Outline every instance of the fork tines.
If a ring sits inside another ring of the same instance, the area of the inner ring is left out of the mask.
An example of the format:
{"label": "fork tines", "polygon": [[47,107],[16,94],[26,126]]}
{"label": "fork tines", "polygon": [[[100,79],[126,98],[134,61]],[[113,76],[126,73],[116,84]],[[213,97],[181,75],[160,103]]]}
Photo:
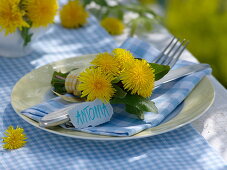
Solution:
{"label": "fork tines", "polygon": [[173,37],[171,41],[170,42],[160,54],[153,62],[159,64],[166,65],[170,65],[168,66],[173,67],[185,49],[189,42],[190,41],[186,41],[186,39],[183,39],[181,42],[180,39]]}

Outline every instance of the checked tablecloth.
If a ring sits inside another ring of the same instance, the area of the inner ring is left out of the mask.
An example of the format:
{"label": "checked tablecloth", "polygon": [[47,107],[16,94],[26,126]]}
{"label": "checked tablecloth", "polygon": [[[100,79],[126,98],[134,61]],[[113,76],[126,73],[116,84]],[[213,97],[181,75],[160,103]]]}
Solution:
{"label": "checked tablecloth", "polygon": [[33,69],[53,61],[82,54],[96,53],[100,52],[109,51],[116,47],[114,40],[100,27],[95,18],[91,17],[87,26],[76,30],[71,30],[63,29],[57,22],[49,31],[46,35],[34,44],[34,52],[28,56],[20,58],[11,59],[0,57],[0,123],[0,137],[4,136],[3,132],[11,125],[23,127],[28,138],[25,147],[15,150],[8,151],[0,149],[0,169],[225,169],[225,163],[198,133],[189,125],[183,127],[173,131],[160,135],[143,139],[123,141],[93,141],[76,139],[60,136],[43,131],[32,126],[21,119],[14,111],[10,103],[10,97],[11,91],[14,85],[20,78]]}

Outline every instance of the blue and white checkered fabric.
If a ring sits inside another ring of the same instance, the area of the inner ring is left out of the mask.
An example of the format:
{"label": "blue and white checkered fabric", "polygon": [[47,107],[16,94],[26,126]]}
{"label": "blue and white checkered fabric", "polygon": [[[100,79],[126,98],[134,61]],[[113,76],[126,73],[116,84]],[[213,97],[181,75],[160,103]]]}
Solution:
{"label": "blue and white checkered fabric", "polygon": [[189,125],[183,127],[173,131],[160,135],[143,139],[124,141],[92,141],[75,139],[52,134],[32,126],[20,118],[14,111],[10,103],[10,94],[14,85],[20,78],[33,69],[50,62],[65,58],[88,53],[96,53],[110,50],[116,47],[114,40],[102,29],[94,18],[90,18],[89,23],[86,27],[75,30],[71,30],[63,29],[60,25],[56,24],[46,35],[34,44],[35,49],[33,53],[25,57],[12,59],[0,57],[0,114],[0,137],[4,136],[3,132],[11,125],[24,128],[28,141],[25,147],[16,150],[8,151],[0,148],[0,170],[11,169],[17,169],[21,170],[26,169],[175,169],[225,169],[225,163],[198,133]]}
{"label": "blue and white checkered fabric", "polygon": [[[90,127],[81,129],[77,129],[63,125],[64,128],[68,128],[95,134],[117,136],[130,136],[135,134],[145,129],[153,127],[159,125],[165,118],[171,114],[174,110],[187,96],[196,85],[205,75],[209,74],[211,70],[207,68],[207,70],[202,71],[180,79],[170,83],[163,85],[159,87],[153,92],[152,99],[156,104],[159,110],[159,114],[149,112],[145,113],[144,121],[139,119],[134,115],[129,114],[124,111],[124,105],[114,105],[114,114],[110,122],[100,125],[96,127]],[[47,114],[66,107],[69,105],[64,103],[57,97],[55,98],[25,110],[21,113],[37,121]],[[121,48],[125,48],[133,52],[135,56],[146,59],[150,61],[159,54],[158,50],[154,49],[151,45],[143,41],[136,39],[130,38],[124,43]],[[176,64],[175,68],[180,67],[191,64],[193,64],[185,61],[180,61]]]}

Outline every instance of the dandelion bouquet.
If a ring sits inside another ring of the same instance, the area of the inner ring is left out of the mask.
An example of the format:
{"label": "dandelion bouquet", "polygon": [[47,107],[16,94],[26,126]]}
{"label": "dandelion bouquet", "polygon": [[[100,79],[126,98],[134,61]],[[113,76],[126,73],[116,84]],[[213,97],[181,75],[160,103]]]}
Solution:
{"label": "dandelion bouquet", "polygon": [[57,0],[1,0],[0,3],[0,31],[4,31],[6,36],[7,35],[16,32],[18,28],[19,30],[21,35],[24,40],[24,45],[26,45],[31,41],[32,33],[30,33],[29,29],[32,28],[36,28],[44,26],[48,26],[48,24],[52,23],[57,12],[58,6]]}
{"label": "dandelion bouquet", "polygon": [[137,115],[140,119],[144,119],[144,112],[158,112],[153,101],[150,100],[150,97],[154,88],[154,82],[162,77],[167,74],[170,68],[167,66],[152,63],[148,63],[146,60],[135,58],[132,53],[124,49],[116,48],[110,53],[105,52],[99,54],[91,61],[90,66],[83,71],[79,73],[72,71],[65,73],[58,72],[54,72],[51,83],[54,88],[54,90],[57,94],[74,93],[75,98],[79,99],[83,101],[93,101],[97,99],[101,100],[103,103],[120,104],[124,104],[127,112]]}

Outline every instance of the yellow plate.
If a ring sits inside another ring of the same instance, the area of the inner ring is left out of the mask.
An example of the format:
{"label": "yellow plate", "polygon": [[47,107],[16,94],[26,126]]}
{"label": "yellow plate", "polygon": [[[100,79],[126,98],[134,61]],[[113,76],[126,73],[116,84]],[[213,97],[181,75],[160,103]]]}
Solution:
{"label": "yellow plate", "polygon": [[62,127],[44,128],[40,127],[38,123],[19,113],[23,110],[47,100],[54,96],[51,92],[51,87],[50,83],[54,70],[68,71],[76,67],[80,71],[87,67],[89,62],[96,56],[93,54],[61,60],[41,67],[32,71],[19,80],[15,86],[12,92],[11,98],[11,102],[14,109],[19,116],[32,125],[39,128],[49,132],[64,136],[83,139],[102,140],[118,140],[133,139],[147,137],[152,136],[166,132],[170,131],[183,126],[191,122],[201,116],[210,107],[213,102],[214,98],[214,89],[209,79],[206,77],[199,83],[185,100],[183,104],[183,107],[179,113],[173,118],[167,122],[160,125],[143,131],[133,136],[127,137],[119,137],[105,136],[92,134],[71,130],[60,128]]}

